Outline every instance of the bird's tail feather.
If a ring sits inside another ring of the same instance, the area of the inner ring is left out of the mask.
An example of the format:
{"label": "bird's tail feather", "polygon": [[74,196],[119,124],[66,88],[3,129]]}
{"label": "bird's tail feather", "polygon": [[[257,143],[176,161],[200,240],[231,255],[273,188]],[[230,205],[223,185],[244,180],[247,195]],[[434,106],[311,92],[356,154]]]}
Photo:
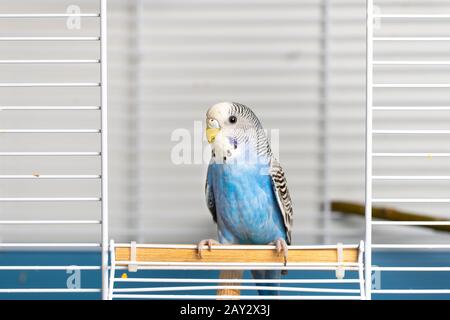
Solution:
{"label": "bird's tail feather", "polygon": [[[281,271],[279,270],[251,270],[254,279],[280,279],[281,277]],[[279,291],[278,290],[258,290],[259,295],[270,296],[275,296],[279,295]],[[258,283],[255,285],[259,286],[263,286],[267,287],[268,286],[273,287],[275,288],[280,286],[280,284],[278,283]]]}

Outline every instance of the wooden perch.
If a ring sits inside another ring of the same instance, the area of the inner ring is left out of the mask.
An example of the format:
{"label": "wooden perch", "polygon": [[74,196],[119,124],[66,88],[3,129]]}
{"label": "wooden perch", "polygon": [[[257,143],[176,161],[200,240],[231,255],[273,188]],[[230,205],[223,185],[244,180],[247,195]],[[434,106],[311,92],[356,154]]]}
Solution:
{"label": "wooden perch", "polygon": [[[189,263],[194,262],[223,263],[284,263],[283,257],[277,254],[276,250],[272,249],[239,249],[237,244],[235,249],[214,249],[210,251],[206,249],[202,252],[203,257],[199,258],[197,254],[197,250],[193,248],[158,248],[136,247],[136,261],[138,265],[141,262],[176,262],[181,263],[185,262]],[[332,248],[328,249],[301,249],[289,248],[289,254],[288,263],[322,263],[326,262],[330,263],[337,262],[337,250]],[[130,247],[116,247],[115,252],[117,265],[125,265],[120,261],[130,261]],[[345,248],[343,251],[343,262],[357,262],[358,256],[358,248]]]}
{"label": "wooden perch", "polygon": [[[390,208],[372,207],[372,213],[373,217],[379,219],[395,221],[408,221],[431,222],[439,222],[446,221],[441,218],[432,217],[427,215],[406,212],[395,209]],[[361,216],[365,216],[365,206],[362,204],[352,202],[336,201],[331,201],[331,211],[338,212],[346,214],[351,214]],[[450,225],[417,225],[420,227],[441,231],[450,232]]]}

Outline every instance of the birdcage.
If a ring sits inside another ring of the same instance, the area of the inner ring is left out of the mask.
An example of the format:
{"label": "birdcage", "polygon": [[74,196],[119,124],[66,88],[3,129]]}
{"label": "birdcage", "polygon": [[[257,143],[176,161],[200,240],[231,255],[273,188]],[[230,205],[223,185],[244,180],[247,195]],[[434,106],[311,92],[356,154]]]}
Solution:
{"label": "birdcage", "polygon": [[[450,292],[448,250],[447,180],[447,158],[450,154],[446,148],[449,82],[446,72],[450,37],[444,33],[450,20],[450,1],[339,1],[259,0],[119,1],[111,0],[43,1],[38,7],[24,0],[0,4],[0,47],[1,132],[0,153],[0,227],[0,298],[205,299],[319,299],[446,298]],[[216,245],[199,258],[194,242],[214,233],[203,203],[203,187],[205,143],[202,133],[202,117],[207,106],[228,98],[253,105],[269,128],[270,139],[280,141],[279,157],[286,170],[295,208],[294,244],[285,263],[271,245]],[[192,142],[187,157],[174,161],[170,158],[175,144],[186,132]],[[287,270],[288,275],[280,279],[252,279],[248,270]],[[258,290],[277,291],[278,295],[260,296]]]}

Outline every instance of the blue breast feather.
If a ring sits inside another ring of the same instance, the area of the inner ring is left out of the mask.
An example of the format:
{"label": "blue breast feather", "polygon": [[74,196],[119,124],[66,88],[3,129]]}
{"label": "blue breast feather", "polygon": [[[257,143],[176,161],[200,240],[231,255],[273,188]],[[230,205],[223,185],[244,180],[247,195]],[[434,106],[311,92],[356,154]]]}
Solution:
{"label": "blue breast feather", "polygon": [[281,213],[273,190],[271,178],[268,174],[269,164],[249,164],[237,163],[223,164],[213,163],[209,165],[207,180],[213,191],[216,209],[219,241],[224,244],[267,244],[279,238],[286,239],[286,233]]}

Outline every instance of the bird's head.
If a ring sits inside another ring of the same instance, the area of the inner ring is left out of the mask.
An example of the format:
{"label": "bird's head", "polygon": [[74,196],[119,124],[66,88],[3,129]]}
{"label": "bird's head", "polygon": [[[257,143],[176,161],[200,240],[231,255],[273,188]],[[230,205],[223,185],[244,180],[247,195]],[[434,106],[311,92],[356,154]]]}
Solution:
{"label": "bird's head", "polygon": [[259,120],[250,108],[239,103],[229,102],[221,102],[209,108],[206,115],[206,135],[208,142],[212,145],[213,150],[222,149],[226,155],[234,152],[241,145],[249,146],[247,152],[257,151],[256,148],[259,145],[265,145],[269,153],[271,148],[268,145],[267,139]]}
{"label": "bird's head", "polygon": [[236,137],[245,134],[244,130],[250,130],[259,128],[261,126],[258,119],[251,109],[239,103],[227,102],[223,102],[216,104],[209,108],[206,115],[206,135],[209,143],[214,143],[218,136]]}

